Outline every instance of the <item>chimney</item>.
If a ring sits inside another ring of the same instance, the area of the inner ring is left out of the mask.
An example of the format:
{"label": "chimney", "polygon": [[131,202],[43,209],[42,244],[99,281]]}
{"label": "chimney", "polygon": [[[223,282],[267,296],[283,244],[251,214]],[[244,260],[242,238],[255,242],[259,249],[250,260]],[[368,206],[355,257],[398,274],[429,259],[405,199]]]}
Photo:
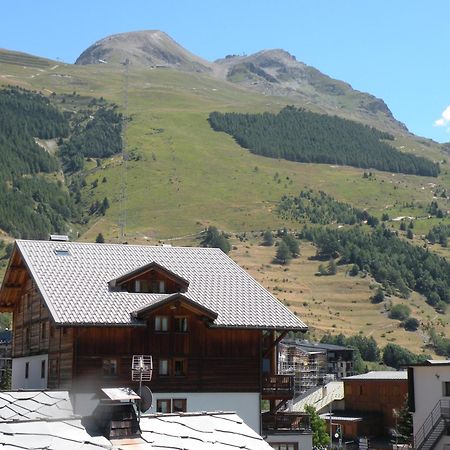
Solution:
{"label": "chimney", "polygon": [[68,242],[69,242],[69,237],[66,235],[60,235],[52,234],[49,236],[49,240],[51,241]]}
{"label": "chimney", "polygon": [[94,418],[103,435],[108,439],[115,439],[128,438],[140,436],[141,433],[133,402],[140,398],[135,392],[128,388],[103,388],[102,390],[105,395],[100,401],[93,413]]}

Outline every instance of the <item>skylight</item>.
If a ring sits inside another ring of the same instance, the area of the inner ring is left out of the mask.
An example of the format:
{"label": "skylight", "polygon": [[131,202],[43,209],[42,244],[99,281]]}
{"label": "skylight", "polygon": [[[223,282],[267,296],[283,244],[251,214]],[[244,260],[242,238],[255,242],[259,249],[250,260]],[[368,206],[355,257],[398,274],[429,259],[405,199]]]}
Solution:
{"label": "skylight", "polygon": [[55,249],[54,252],[56,256],[70,256],[70,253],[68,249]]}

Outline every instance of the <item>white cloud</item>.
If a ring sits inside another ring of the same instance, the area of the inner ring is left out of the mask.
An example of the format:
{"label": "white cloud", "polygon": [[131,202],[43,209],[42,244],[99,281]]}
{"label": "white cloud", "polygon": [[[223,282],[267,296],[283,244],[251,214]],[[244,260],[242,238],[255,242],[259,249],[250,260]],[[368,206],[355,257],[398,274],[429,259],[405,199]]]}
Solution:
{"label": "white cloud", "polygon": [[446,131],[450,132],[450,106],[448,106],[442,113],[440,118],[436,120],[435,119],[434,125],[438,127],[447,127]]}

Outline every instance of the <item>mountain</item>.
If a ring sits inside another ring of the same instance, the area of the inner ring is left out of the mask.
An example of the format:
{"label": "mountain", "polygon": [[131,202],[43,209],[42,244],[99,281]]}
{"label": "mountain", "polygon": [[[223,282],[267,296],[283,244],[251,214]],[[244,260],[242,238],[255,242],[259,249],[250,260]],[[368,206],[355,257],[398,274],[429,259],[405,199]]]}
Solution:
{"label": "mountain", "polygon": [[96,42],[82,53],[78,58],[75,63],[80,65],[110,63],[121,63],[128,59],[131,64],[158,67],[162,67],[182,70],[192,72],[207,72],[211,70],[211,64],[186,50],[165,33],[157,30],[143,31],[124,33],[109,36]]}
{"label": "mountain", "polygon": [[[276,248],[261,246],[261,230],[301,229],[303,224],[283,218],[276,211],[283,196],[298,196],[302,190],[324,191],[340,202],[345,202],[378,218],[387,217],[384,225],[402,235],[401,225],[412,226],[413,243],[449,257],[450,250],[437,244],[429,245],[422,238],[436,223],[448,222],[448,218],[430,217],[429,205],[436,202],[442,211],[450,210],[450,183],[448,159],[442,146],[406,132],[381,111],[372,116],[350,108],[346,111],[352,118],[391,133],[394,138],[388,142],[398,150],[440,162],[441,173],[435,178],[327,164],[301,163],[257,155],[240,146],[230,135],[212,130],[208,118],[211,113],[278,113],[288,105],[313,111],[344,115],[345,108],[335,110],[314,104],[313,100],[325,102],[326,97],[304,96],[266,95],[237,81],[230,82],[225,64],[203,62],[212,69],[198,72],[180,65],[149,66],[145,63],[131,63],[127,72],[120,64],[65,64],[15,52],[0,50],[0,86],[12,85],[39,92],[67,117],[72,131],[67,139],[34,139],[52,154],[79,142],[79,128],[99,137],[108,136],[109,126],[98,128],[97,111],[103,107],[114,108],[125,116],[126,159],[119,153],[104,155],[84,151],[80,159],[83,169],[72,174],[42,173],[41,178],[72,194],[73,201],[83,210],[82,220],[69,222],[67,231],[73,237],[92,242],[100,232],[108,242],[148,243],[168,242],[178,245],[199,245],[198,235],[211,224],[233,236],[231,256],[252,272],[262,284],[273,292],[318,331],[342,332],[348,336],[359,332],[376,337],[379,343],[395,342],[416,351],[423,347],[423,332],[410,333],[399,327],[397,322],[387,318],[389,306],[402,302],[411,304],[414,316],[435,322],[437,332],[448,330],[450,312],[438,316],[419,293],[413,292],[410,299],[400,299],[393,295],[379,305],[370,302],[377,285],[362,266],[359,276],[348,276],[348,265],[339,266],[335,276],[317,276],[318,264],[315,245],[302,242],[300,256],[287,267],[272,263]],[[33,178],[27,174],[15,180],[19,188],[30,185]],[[349,91],[337,97],[354,101],[361,93]],[[35,189],[34,203],[42,202],[42,189]],[[398,218],[417,217],[413,224]],[[127,85],[127,101],[124,105],[124,85]],[[7,240],[12,239],[0,230],[0,234]],[[64,206],[55,201],[55,210]],[[110,208],[102,208],[107,198]],[[160,50],[168,51],[167,43]],[[5,188],[14,188],[10,182]]]}
{"label": "mountain", "polygon": [[80,65],[114,63],[123,63],[127,58],[132,65],[168,68],[189,72],[206,72],[217,78],[225,80],[265,95],[286,97],[291,101],[301,101],[306,108],[355,120],[386,130],[404,133],[408,131],[405,125],[395,119],[384,101],[370,94],[355,90],[347,83],[329,77],[318,70],[299,61],[294,56],[283,50],[264,50],[252,55],[244,56],[231,55],[213,62],[209,62],[191,53],[176,42],[164,32],[156,30],[148,30],[111,35],[96,42],[82,53],[74,63]]}
{"label": "mountain", "polygon": [[370,124],[381,123],[383,128],[393,130],[407,132],[406,126],[395,119],[384,101],[370,94],[355,90],[347,83],[332,78],[322,73],[315,68],[298,61],[296,57],[281,49],[264,50],[249,56],[239,56],[231,55],[215,62],[215,71],[216,75],[230,81],[267,95],[283,96],[302,101],[309,105],[314,105],[323,111]]}

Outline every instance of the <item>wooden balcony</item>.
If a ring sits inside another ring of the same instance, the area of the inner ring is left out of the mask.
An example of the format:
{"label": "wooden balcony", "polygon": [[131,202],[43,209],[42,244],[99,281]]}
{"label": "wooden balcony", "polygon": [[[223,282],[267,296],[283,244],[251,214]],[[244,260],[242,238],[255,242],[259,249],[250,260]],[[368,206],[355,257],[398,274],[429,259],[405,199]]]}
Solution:
{"label": "wooden balcony", "polygon": [[280,412],[276,413],[266,412],[262,414],[262,426],[263,434],[270,434],[279,432],[298,433],[298,434],[311,432],[309,415],[305,413],[293,412]]}
{"label": "wooden balcony", "polygon": [[268,400],[277,400],[292,399],[294,396],[294,375],[264,375],[262,382],[262,398]]}

